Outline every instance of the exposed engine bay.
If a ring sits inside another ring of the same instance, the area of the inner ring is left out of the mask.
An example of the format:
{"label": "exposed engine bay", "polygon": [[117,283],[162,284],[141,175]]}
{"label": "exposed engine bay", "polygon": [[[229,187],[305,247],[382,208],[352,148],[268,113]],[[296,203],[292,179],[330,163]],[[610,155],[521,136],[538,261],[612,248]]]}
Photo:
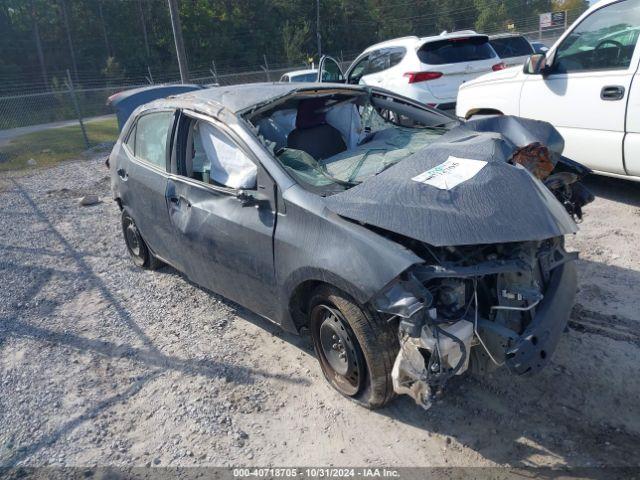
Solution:
{"label": "exposed engine bay", "polygon": [[398,334],[400,349],[391,372],[395,393],[410,395],[421,407],[428,408],[450,379],[470,369],[480,374],[504,365],[517,375],[536,373],[547,364],[567,323],[576,289],[575,254],[565,253],[561,237],[544,241],[482,246],[433,248],[410,241],[406,244],[430,261],[406,272],[373,301],[377,310],[389,315],[389,321],[399,319]]}

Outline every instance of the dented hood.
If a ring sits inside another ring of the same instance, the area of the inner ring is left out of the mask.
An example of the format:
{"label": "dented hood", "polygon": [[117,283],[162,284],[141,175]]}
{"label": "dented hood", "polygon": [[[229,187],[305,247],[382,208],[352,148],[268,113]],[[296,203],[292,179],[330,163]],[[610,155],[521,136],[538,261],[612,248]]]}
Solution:
{"label": "dented hood", "polygon": [[576,232],[577,226],[570,216],[549,190],[523,167],[508,163],[514,152],[519,148],[537,141],[548,147],[555,163],[559,158],[565,144],[559,133],[548,123],[506,116],[501,116],[466,122],[448,132],[435,142],[381,173],[348,190],[326,198],[327,207],[343,217],[400,234],[436,246],[452,246],[541,240]]}

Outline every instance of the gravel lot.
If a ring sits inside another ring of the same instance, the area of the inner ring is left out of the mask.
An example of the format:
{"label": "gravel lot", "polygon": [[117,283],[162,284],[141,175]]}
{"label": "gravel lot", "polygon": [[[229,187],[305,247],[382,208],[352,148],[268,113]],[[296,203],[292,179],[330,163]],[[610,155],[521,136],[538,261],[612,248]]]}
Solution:
{"label": "gravel lot", "polygon": [[[308,341],[282,332],[277,327],[225,299],[198,288],[168,266],[156,272],[141,271],[129,261],[121,235],[118,208],[110,199],[105,167],[99,159],[17,174],[5,174],[0,180],[0,276],[2,288],[0,307],[0,465],[286,465],[387,466],[532,465],[557,466],[640,465],[640,425],[638,360],[640,344],[638,302],[640,298],[640,185],[597,177],[588,183],[597,195],[577,236],[569,240],[569,247],[580,251],[580,289],[568,333],[563,337],[551,366],[537,377],[516,378],[503,371],[481,380],[465,377],[451,383],[448,394],[426,413],[407,398],[398,398],[391,406],[372,413],[342,398],[325,383]],[[78,197],[94,192],[104,200],[96,206],[79,207]]]}

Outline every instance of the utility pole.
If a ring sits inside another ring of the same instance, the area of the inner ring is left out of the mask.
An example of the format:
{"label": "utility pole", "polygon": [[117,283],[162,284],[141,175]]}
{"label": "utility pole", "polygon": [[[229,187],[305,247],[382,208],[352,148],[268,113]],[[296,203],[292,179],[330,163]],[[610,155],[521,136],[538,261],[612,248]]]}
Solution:
{"label": "utility pole", "polygon": [[316,0],[316,34],[317,40],[318,60],[320,61],[322,55],[321,46],[320,20],[320,0]]}
{"label": "utility pole", "polygon": [[176,50],[176,52],[181,79],[181,83],[187,83],[189,79],[188,69],[180,21],[177,0],[168,0],[172,26]]}

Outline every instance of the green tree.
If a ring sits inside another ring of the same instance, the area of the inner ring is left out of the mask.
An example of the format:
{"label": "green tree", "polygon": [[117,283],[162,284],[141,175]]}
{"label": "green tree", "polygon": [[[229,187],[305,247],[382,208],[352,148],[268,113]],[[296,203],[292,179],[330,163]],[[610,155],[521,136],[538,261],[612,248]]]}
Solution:
{"label": "green tree", "polygon": [[283,26],[282,31],[283,46],[285,59],[291,65],[306,62],[309,56],[306,46],[309,39],[310,30],[308,22],[304,22],[298,26],[294,25],[290,22],[286,21]]}

